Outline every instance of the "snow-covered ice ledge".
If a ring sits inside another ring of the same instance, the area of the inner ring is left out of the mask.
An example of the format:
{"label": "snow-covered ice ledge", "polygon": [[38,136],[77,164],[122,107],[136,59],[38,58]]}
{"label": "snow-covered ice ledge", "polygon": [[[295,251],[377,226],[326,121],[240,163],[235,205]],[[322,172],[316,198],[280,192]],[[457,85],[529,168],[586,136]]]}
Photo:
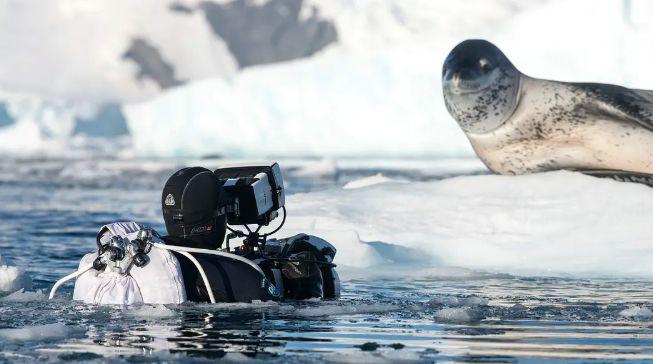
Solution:
{"label": "snow-covered ice ledge", "polygon": [[[653,277],[653,189],[646,186],[590,177],[577,173],[561,171],[523,176],[500,176],[490,175],[461,177],[427,183],[385,183],[357,189],[342,189],[290,196],[287,202],[290,218],[285,232],[311,231],[331,239],[340,250],[335,261],[343,266],[366,267],[383,264],[386,271],[419,254],[432,266],[455,266],[514,274],[569,274],[600,277],[606,276]],[[402,253],[404,247],[411,248],[406,254]]]}

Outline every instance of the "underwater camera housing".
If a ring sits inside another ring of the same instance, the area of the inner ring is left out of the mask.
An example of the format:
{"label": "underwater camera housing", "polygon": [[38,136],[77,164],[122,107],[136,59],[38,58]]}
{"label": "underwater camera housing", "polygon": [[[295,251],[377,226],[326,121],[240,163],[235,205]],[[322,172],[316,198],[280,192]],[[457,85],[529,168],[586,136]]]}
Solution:
{"label": "underwater camera housing", "polygon": [[[230,251],[230,239],[243,238],[242,245],[234,248],[233,253],[256,262],[278,289],[281,298],[304,299],[319,297],[327,299],[338,298],[340,294],[340,281],[333,262],[336,251],[334,246],[320,238],[305,234],[299,234],[289,238],[268,240],[269,236],[279,231],[286,221],[285,192],[280,167],[276,162],[271,165],[258,165],[220,168],[213,172],[221,183],[221,190],[225,192],[229,201],[226,209],[227,225],[242,225],[246,232],[226,226],[230,232],[226,237],[226,251]],[[277,227],[271,231],[263,233],[261,229],[277,217],[280,208],[283,212],[283,219]],[[256,229],[251,229],[247,224],[258,225]]]}
{"label": "underwater camera housing", "polygon": [[231,200],[226,212],[228,225],[243,225],[250,224],[267,225],[278,216],[278,210],[285,206],[285,194],[281,172],[278,162],[271,165],[264,165],[229,167],[216,169],[213,174],[220,180],[222,188],[227,194]]}
{"label": "underwater camera housing", "polygon": [[[333,262],[336,252],[335,246],[316,236],[301,233],[284,239],[268,238],[280,230],[286,221],[285,194],[280,167],[277,163],[267,165],[256,165],[222,168],[212,171],[202,167],[187,167],[175,172],[165,183],[161,196],[162,212],[168,235],[160,236],[153,229],[132,221],[113,222],[102,227],[96,238],[97,251],[84,256],[78,270],[58,280],[52,288],[49,297],[53,298],[58,287],[68,280],[79,278],[75,285],[74,299],[90,303],[122,304],[129,303],[182,303],[187,301],[206,302],[250,302],[254,300],[307,299],[315,298],[334,299],[340,297],[340,281]],[[280,209],[284,216],[275,228],[262,229],[278,216]],[[242,244],[230,249],[230,240],[242,238]],[[106,289],[108,282],[117,289]],[[115,280],[116,273],[124,278]]]}

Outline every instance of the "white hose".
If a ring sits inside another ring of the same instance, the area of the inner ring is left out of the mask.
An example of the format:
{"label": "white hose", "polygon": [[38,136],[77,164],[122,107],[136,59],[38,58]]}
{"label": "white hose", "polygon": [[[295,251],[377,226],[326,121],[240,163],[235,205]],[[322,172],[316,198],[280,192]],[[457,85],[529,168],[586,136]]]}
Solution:
{"label": "white hose", "polygon": [[190,254],[191,252],[204,254],[215,255],[237,260],[244,262],[255,268],[263,275],[264,274],[261,268],[250,261],[234,254],[227,253],[211,250],[196,248],[168,245],[160,243],[153,243],[152,246],[160,249],[167,250],[176,251],[188,258],[197,268],[203,280],[209,296],[211,303],[216,303],[212,289],[204,270],[197,260]]}
{"label": "white hose", "polygon": [[211,303],[216,303],[212,289],[212,288],[206,275],[205,272],[198,261],[189,253],[184,251],[180,251],[178,252],[186,257],[195,265],[199,272],[204,282],[204,284],[207,290],[209,297]]}
{"label": "white hose", "polygon": [[220,256],[240,261],[245,263],[256,269],[260,274],[265,275],[262,269],[257,265],[251,261],[247,259],[237,255],[214,250],[186,247],[172,245],[168,245],[161,243],[152,243],[152,246],[161,249],[176,251],[181,252],[198,253],[212,255]]}
{"label": "white hose", "polygon": [[91,263],[68,275],[58,280],[54,285],[51,290],[49,295],[49,299],[51,299],[55,296],[56,291],[61,285],[67,281],[77,277],[83,274],[89,270],[93,268],[93,263]]}

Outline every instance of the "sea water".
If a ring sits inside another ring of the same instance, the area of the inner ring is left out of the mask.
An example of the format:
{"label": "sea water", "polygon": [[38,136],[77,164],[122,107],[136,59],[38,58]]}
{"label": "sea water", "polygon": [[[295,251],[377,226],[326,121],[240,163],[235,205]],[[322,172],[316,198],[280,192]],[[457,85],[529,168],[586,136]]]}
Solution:
{"label": "sea water", "polygon": [[[47,293],[57,279],[75,270],[82,255],[95,249],[95,235],[101,224],[121,220],[136,220],[165,233],[160,211],[160,190],[167,177],[180,165],[220,166],[224,161],[116,160],[17,160],[0,162],[0,254],[7,269],[22,270],[32,283],[14,282],[19,291],[0,293],[0,361],[52,361],[203,362],[219,358],[235,361],[262,360],[276,362],[429,362],[438,361],[501,362],[653,360],[653,283],[648,266],[628,267],[652,257],[642,237],[646,232],[646,209],[652,194],[644,187],[562,173],[504,180],[490,175],[474,160],[362,161],[282,161],[288,195],[288,232],[303,229],[326,234],[339,250],[336,262],[342,278],[341,300],[220,304],[146,305],[131,307],[89,305],[72,301],[72,283],[63,286],[53,301],[47,301]],[[610,206],[621,211],[621,220],[611,220]],[[608,224],[610,220],[622,232],[623,242]],[[473,253],[474,247],[488,258],[486,264]],[[602,251],[611,248],[613,265]],[[596,192],[589,199],[581,193],[588,189]],[[604,210],[597,215],[588,214],[592,208]],[[552,252],[542,248],[549,238]],[[548,220],[549,228],[535,228]],[[584,268],[574,270],[574,260]]]}

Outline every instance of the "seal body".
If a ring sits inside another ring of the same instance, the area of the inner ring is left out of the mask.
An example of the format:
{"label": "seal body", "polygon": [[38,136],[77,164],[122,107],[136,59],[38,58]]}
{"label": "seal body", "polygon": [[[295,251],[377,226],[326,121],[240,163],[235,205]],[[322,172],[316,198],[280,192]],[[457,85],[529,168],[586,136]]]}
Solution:
{"label": "seal body", "polygon": [[491,171],[501,174],[517,174],[562,169],[589,171],[614,171],[653,174],[653,91],[634,90],[614,85],[560,82],[531,78],[518,71],[498,48],[488,42],[480,40],[468,40],[457,46],[448,57],[443,68],[443,91],[448,110],[464,131],[476,153]]}

